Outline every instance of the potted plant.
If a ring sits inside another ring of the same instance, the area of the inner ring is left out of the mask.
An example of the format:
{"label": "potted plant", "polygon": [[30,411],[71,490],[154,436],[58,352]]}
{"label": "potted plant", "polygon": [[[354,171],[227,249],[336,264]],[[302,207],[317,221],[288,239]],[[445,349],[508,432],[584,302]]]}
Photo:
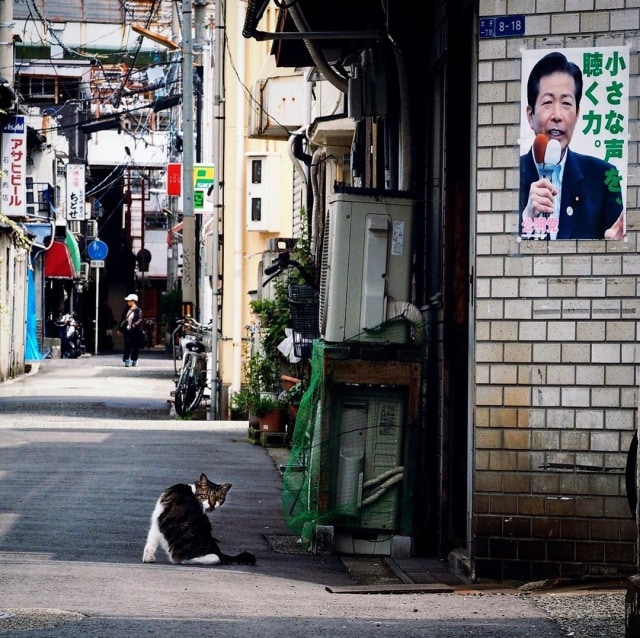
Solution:
{"label": "potted plant", "polygon": [[281,390],[280,383],[282,369],[286,362],[278,349],[279,345],[286,336],[285,329],[288,323],[290,315],[287,300],[277,295],[277,299],[260,299],[250,302],[251,309],[257,320],[256,330],[259,337],[259,346],[246,360],[244,373],[247,384],[257,393],[268,393],[277,396]]}
{"label": "potted plant", "polygon": [[255,352],[247,359],[245,367],[245,374],[247,383],[250,389],[255,393],[259,394],[261,393],[278,394],[279,390],[280,370],[280,363],[277,355],[268,355],[263,352]]}
{"label": "potted plant", "polygon": [[248,387],[244,387],[232,394],[230,401],[231,420],[249,420],[251,408],[256,398],[256,396],[252,390]]}
{"label": "potted plant", "polygon": [[281,400],[268,395],[261,395],[256,398],[251,407],[251,412],[258,418],[261,431],[272,432],[280,432],[284,430],[283,410],[286,404]]}
{"label": "potted plant", "polygon": [[306,385],[303,380],[291,378],[288,379],[295,380],[295,383],[287,383],[283,378],[283,383],[285,386],[285,390],[280,394],[280,399],[286,403],[289,414],[293,419],[295,419],[302,397],[306,389]]}

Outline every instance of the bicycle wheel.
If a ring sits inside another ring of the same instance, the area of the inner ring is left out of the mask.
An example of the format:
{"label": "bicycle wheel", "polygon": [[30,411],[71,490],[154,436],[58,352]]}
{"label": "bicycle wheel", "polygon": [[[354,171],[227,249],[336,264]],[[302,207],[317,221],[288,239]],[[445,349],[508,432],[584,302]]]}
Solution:
{"label": "bicycle wheel", "polygon": [[202,398],[206,384],[206,365],[201,359],[189,356],[182,370],[176,386],[175,397],[175,405],[176,413],[180,416],[187,416],[196,409]]}
{"label": "bicycle wheel", "polygon": [[202,358],[198,358],[195,360],[192,379],[193,395],[192,400],[190,404],[189,411],[192,411],[196,409],[202,400],[206,386],[206,363]]}
{"label": "bicycle wheel", "polygon": [[187,357],[179,376],[177,383],[174,397],[175,401],[175,407],[176,413],[180,416],[187,416],[191,402],[195,393],[195,389],[193,383],[193,357]]}

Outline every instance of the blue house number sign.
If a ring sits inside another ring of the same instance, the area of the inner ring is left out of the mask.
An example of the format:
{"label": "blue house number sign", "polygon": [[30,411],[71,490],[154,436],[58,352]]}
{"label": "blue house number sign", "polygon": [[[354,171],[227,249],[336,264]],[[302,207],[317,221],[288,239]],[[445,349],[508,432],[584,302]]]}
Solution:
{"label": "blue house number sign", "polygon": [[522,36],[525,34],[525,15],[512,15],[510,16],[500,16],[488,18],[481,18],[479,22],[479,38],[483,39],[490,38],[500,38]]}

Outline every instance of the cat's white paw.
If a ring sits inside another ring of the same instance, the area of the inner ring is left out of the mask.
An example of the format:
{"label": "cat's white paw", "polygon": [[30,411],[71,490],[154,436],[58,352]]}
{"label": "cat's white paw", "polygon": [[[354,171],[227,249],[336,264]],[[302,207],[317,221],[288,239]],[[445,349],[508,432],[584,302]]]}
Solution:
{"label": "cat's white paw", "polygon": [[145,548],[143,555],[142,561],[145,563],[155,562],[155,552],[152,551]]}

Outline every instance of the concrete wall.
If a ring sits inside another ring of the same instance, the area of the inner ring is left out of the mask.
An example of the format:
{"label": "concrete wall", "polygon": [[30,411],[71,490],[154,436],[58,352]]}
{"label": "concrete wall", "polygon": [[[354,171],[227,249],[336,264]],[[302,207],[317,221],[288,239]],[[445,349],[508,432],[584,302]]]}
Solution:
{"label": "concrete wall", "polygon": [[25,369],[26,315],[26,284],[27,252],[22,248],[17,247],[12,238],[13,232],[11,226],[4,226],[0,231],[0,382],[24,373]]}

